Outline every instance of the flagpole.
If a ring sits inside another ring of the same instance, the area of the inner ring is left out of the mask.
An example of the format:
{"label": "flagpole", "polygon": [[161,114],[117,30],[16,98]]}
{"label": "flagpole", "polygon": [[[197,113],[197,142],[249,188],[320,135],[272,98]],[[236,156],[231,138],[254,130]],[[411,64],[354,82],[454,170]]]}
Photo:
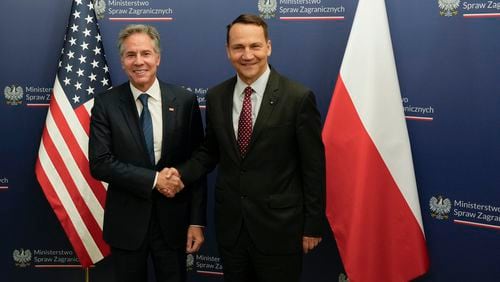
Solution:
{"label": "flagpole", "polygon": [[85,282],[89,282],[90,281],[89,278],[89,267],[85,267]]}

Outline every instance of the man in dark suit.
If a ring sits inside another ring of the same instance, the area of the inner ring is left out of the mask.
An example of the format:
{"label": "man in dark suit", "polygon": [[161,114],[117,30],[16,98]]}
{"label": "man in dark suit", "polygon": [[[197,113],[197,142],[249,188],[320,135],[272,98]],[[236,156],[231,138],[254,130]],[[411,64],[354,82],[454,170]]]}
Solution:
{"label": "man in dark suit", "polygon": [[299,281],[301,272],[302,254],[313,249],[320,242],[325,221],[325,171],[324,148],[321,138],[321,121],[313,93],[305,87],[282,76],[268,65],[268,58],[271,54],[271,43],[268,36],[266,23],[256,15],[241,15],[227,27],[227,55],[237,72],[236,76],[209,90],[207,94],[206,133],[205,142],[189,161],[169,173],[180,175],[184,184],[192,183],[219,164],[215,187],[215,215],[216,233],[223,264],[225,281],[248,282],[262,281],[283,282]]}
{"label": "man in dark suit", "polygon": [[156,74],[160,61],[160,40],[158,32],[154,27],[143,25],[131,25],[121,31],[118,42],[122,66],[130,81],[96,96],[91,118],[89,148],[89,158],[92,175],[96,178],[109,183],[104,216],[103,237],[111,247],[112,257],[116,281],[147,281],[147,260],[150,255],[154,265],[156,281],[185,281],[185,270],[186,252],[196,252],[204,240],[202,227],[205,223],[206,201],[206,189],[203,178],[191,183],[173,197],[174,189],[169,183],[181,181],[173,176],[167,181],[165,166],[174,166],[188,159],[203,139],[203,127],[196,97],[179,87],[159,81]]}

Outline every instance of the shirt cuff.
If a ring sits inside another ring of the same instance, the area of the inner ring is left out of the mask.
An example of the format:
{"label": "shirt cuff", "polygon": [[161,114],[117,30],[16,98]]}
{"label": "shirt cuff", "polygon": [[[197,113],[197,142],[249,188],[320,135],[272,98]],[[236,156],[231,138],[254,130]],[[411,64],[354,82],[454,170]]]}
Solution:
{"label": "shirt cuff", "polygon": [[156,186],[159,173],[157,172],[156,172],[154,181],[152,189],[155,189]]}

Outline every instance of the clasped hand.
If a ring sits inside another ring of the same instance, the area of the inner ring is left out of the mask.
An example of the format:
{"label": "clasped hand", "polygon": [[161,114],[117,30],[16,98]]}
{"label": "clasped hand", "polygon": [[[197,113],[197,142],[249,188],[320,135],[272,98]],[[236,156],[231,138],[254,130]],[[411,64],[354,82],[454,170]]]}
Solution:
{"label": "clasped hand", "polygon": [[156,185],[156,188],[160,193],[169,198],[172,198],[179,192],[184,188],[184,185],[180,178],[179,172],[174,168],[165,168],[159,172]]}

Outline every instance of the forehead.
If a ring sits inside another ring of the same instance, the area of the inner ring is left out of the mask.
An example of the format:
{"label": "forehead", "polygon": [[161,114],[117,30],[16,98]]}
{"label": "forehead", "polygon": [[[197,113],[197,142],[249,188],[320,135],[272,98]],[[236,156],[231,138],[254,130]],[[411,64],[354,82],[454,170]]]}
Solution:
{"label": "forehead", "polygon": [[147,34],[143,33],[134,33],[129,36],[123,41],[123,46],[125,50],[136,49],[138,48],[143,49],[154,49],[154,44],[153,39],[150,38]]}
{"label": "forehead", "polygon": [[247,24],[237,23],[232,26],[229,32],[229,44],[237,43],[241,43],[243,41],[255,41],[253,42],[259,41],[264,42],[266,41],[263,27],[253,24]]}

